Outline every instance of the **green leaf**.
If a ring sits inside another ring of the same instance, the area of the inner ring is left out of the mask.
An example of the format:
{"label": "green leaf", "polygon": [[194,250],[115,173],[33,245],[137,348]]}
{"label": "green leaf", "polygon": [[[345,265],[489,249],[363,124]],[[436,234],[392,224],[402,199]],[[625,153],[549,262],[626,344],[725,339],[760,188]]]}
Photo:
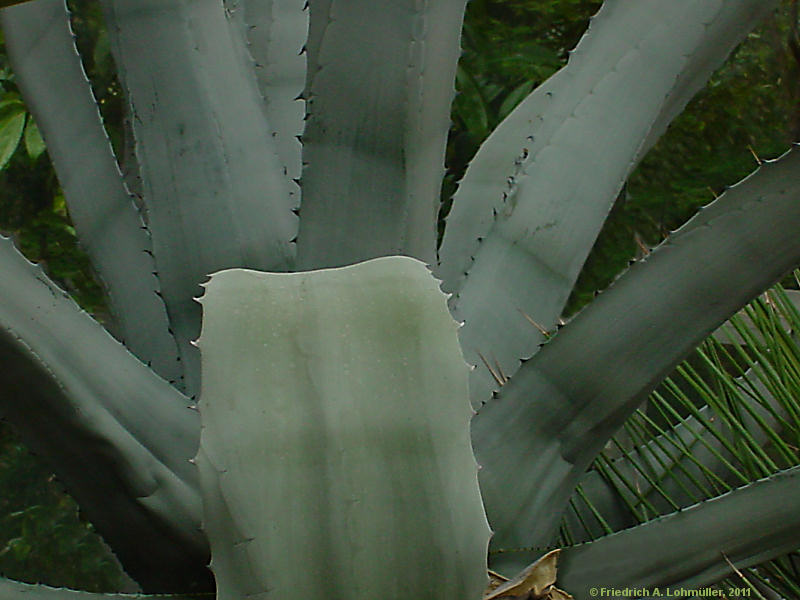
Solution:
{"label": "green leaf", "polygon": [[7,101],[0,104],[0,170],[5,168],[19,145],[23,132],[25,126],[26,114],[24,106],[18,101]]}
{"label": "green leaf", "polygon": [[103,29],[98,32],[98,36],[92,54],[92,58],[94,65],[94,73],[101,73],[111,79],[115,69],[107,30]]}
{"label": "green leaf", "polygon": [[[497,548],[550,544],[562,512],[578,480],[607,441],[655,387],[696,345],[751,299],[800,262],[800,241],[795,232],[800,219],[800,148],[794,148],[778,160],[765,163],[759,170],[726,192],[619,279],[565,327],[503,387],[498,398],[484,405],[473,422],[473,441],[481,469],[482,489]],[[691,328],[675,327],[675,323],[693,323]]]}
{"label": "green leaf", "polygon": [[498,112],[498,116],[501,120],[508,116],[521,101],[530,94],[533,87],[533,81],[525,81],[510,91],[500,106]]}
{"label": "green leaf", "polygon": [[44,141],[41,135],[40,131],[33,118],[30,118],[25,126],[24,139],[26,150],[29,157],[33,160],[38,159],[46,149]]}
{"label": "green leaf", "polygon": [[734,46],[776,3],[757,0],[698,2],[688,0],[666,3],[648,0],[629,6],[610,2],[603,5],[565,67],[536,90],[511,113],[482,145],[466,172],[453,201],[439,254],[444,290],[455,293],[450,304],[456,318],[465,322],[460,337],[467,361],[477,366],[471,376],[471,394],[474,406],[486,400],[498,385],[489,365],[498,365],[505,378],[518,370],[519,360],[531,357],[545,337],[530,322],[536,322],[543,331],[553,331],[584,262],[622,186],[647,145],[652,143],[698,88]]}
{"label": "green leaf", "polygon": [[456,80],[458,88],[458,94],[454,102],[454,109],[469,132],[480,140],[490,133],[490,128],[487,103],[474,79],[464,67],[459,65],[456,76]]}
{"label": "green leaf", "polygon": [[448,314],[445,297],[423,263],[407,257],[388,257],[338,269],[288,274],[261,273],[236,269],[213,274],[202,300],[204,315],[200,345],[203,371],[201,452],[197,456],[204,499],[204,522],[211,546],[219,600],[258,596],[267,592],[277,598],[421,599],[480,599],[487,583],[486,556],[489,534],[477,483],[477,468],[468,439],[471,411],[467,398],[467,370],[457,340],[457,325]]}

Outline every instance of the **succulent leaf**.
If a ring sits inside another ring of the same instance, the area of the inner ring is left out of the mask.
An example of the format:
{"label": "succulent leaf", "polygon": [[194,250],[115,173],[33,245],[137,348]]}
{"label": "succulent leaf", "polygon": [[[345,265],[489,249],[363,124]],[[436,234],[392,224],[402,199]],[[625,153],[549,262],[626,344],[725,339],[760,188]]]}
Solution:
{"label": "succulent leaf", "polygon": [[189,589],[204,577],[201,564],[207,551],[206,542],[197,529],[201,511],[196,472],[188,460],[196,451],[199,427],[196,413],[187,409],[188,400],[138,360],[81,309],[38,268],[19,254],[8,239],[0,237],[0,363],[0,414],[14,426],[34,450],[44,455],[101,533],[111,543],[131,574],[145,586],[177,591]]}
{"label": "succulent leaf", "polygon": [[26,600],[202,600],[203,595],[179,594],[152,595],[138,594],[110,594],[94,593],[62,588],[56,588],[44,585],[34,585],[0,578],[0,600],[18,600],[22,597]]}
{"label": "succulent leaf", "polygon": [[[220,599],[477,600],[486,587],[488,527],[478,484],[480,478],[495,530],[493,568],[523,572],[483,597],[549,600],[586,597],[589,585],[699,586],[728,575],[731,565],[750,566],[800,546],[800,466],[696,506],[581,546],[551,552],[525,568],[536,556],[519,546],[549,547],[574,487],[599,482],[583,474],[608,440],[666,373],[717,325],[800,260],[800,148],[766,165],[704,210],[557,334],[550,336],[581,266],[625,178],[706,78],[776,0],[607,0],[566,67],[528,97],[484,144],[460,185],[440,256],[441,284],[421,262],[436,259],[436,214],[465,0],[308,0],[120,0],[102,0],[136,148],[126,147],[131,176],[119,172],[72,39],[65,0],[43,0],[0,12],[18,79],[54,158],[75,224],[102,277],[124,340],[141,361],[85,314],[37,268],[0,237],[0,413],[46,456],[144,588],[182,592],[209,587],[208,541]],[[648,477],[639,498],[663,511],[655,492],[677,508],[692,497],[684,483],[707,473],[722,478],[730,448],[721,427],[702,408],[670,434],[653,438],[616,463],[621,481],[633,470]],[[773,432],[790,419],[769,385],[755,393],[777,402],[740,402],[746,434],[756,449],[789,454]],[[0,169],[24,141],[31,158],[45,150],[37,128],[17,99],[0,106]],[[25,595],[36,600],[166,599],[162,596],[97,595],[0,580],[0,600]],[[395,253],[409,254],[324,271],[267,274],[231,266],[280,271],[337,266]],[[208,272],[219,270],[205,287],[200,355],[192,346],[201,328],[200,307],[192,302]],[[125,183],[140,175],[142,202],[135,205]],[[504,389],[472,418],[468,397],[478,406],[500,384]],[[525,82],[502,102],[501,113],[530,89]],[[200,392],[202,365],[201,425],[188,398]],[[296,219],[303,173],[302,222]],[[682,449],[665,451],[667,436]]]}
{"label": "succulent leaf", "polygon": [[267,121],[272,129],[271,133],[276,142],[278,154],[292,199],[293,209],[300,206],[300,189],[298,183],[301,173],[301,138],[304,128],[305,106],[302,96],[306,79],[306,54],[303,49],[308,33],[309,12],[306,0],[226,0],[225,5],[229,19],[242,37],[242,50],[247,53],[264,102]]}
{"label": "succulent leaf", "polygon": [[471,393],[474,406],[486,400],[499,385],[481,357],[510,376],[518,369],[520,359],[532,357],[545,337],[529,324],[533,321],[546,331],[554,329],[582,266],[621,187],[639,159],[727,54],[776,3],[758,0],[714,1],[683,0],[667,3],[651,0],[634,3],[606,1],[565,67],[534,91],[490,136],[471,163],[456,193],[439,253],[441,277],[446,291],[454,293],[450,306],[456,318],[466,324],[459,334],[467,361],[477,366],[471,376]]}
{"label": "succulent leaf", "polygon": [[309,16],[309,25],[307,41],[304,49],[307,58],[306,85],[304,93],[304,98],[308,98],[311,83],[321,68],[319,60],[321,45],[330,23],[330,16],[331,6],[334,0],[313,0],[308,4]]}
{"label": "succulent leaf", "polygon": [[[741,569],[758,564],[796,549],[800,543],[800,512],[796,510],[800,497],[800,467],[795,467],[672,514],[591,542],[562,550],[558,573],[558,585],[577,598],[588,598],[590,588],[660,588],[662,595],[669,589],[687,589],[711,584],[732,574],[732,564]],[[499,560],[501,571],[511,572],[525,564],[527,553],[507,553]]]}
{"label": "succulent leaf", "polygon": [[[800,215],[800,149],[795,148],[776,161],[768,162],[703,210],[642,261],[636,264],[557,334],[499,393],[499,398],[484,405],[473,422],[473,442],[480,465],[482,491],[498,549],[550,543],[561,514],[579,478],[603,446],[662,378],[714,329],[800,261],[800,239],[794,234]],[[704,263],[688,270],[686,264],[695,264],[699,255]],[[674,323],[693,323],[691,328],[676,327]]]}
{"label": "succulent leaf", "polygon": [[309,117],[303,139],[303,198],[298,246],[298,268],[309,269],[344,265],[379,256],[401,254],[413,256],[430,264],[435,260],[437,215],[456,66],[460,51],[460,33],[466,0],[359,0],[349,1],[311,2],[310,38],[308,46],[309,82],[306,94]]}
{"label": "succulent leaf", "polygon": [[489,534],[477,484],[477,468],[469,442],[470,408],[467,399],[467,370],[457,342],[457,326],[447,311],[445,298],[423,264],[408,257],[389,257],[338,269],[289,274],[228,270],[213,275],[202,300],[204,315],[200,344],[203,366],[203,386],[200,405],[203,427],[198,461],[204,498],[204,520],[211,547],[220,600],[247,597],[380,599],[384,598],[479,599],[486,586],[486,556]]}
{"label": "succulent leaf", "polygon": [[[627,454],[612,461],[609,469],[603,469],[604,475],[593,469],[582,476],[580,483],[581,490],[591,503],[593,512],[599,513],[608,527],[618,530],[635,524],[627,507],[640,504],[642,498],[647,498],[647,507],[667,513],[670,506],[687,507],[703,497],[703,490],[698,488],[698,482],[710,479],[735,487],[736,479],[732,479],[733,463],[737,462],[724,443],[728,425],[725,419],[716,416],[709,406],[705,406],[672,429],[633,449]],[[746,394],[736,395],[736,408],[745,415],[743,419],[744,427],[753,442],[763,446],[770,438],[766,429],[771,429],[774,435],[782,431],[782,418],[787,415],[783,405],[751,371],[736,383],[746,390],[754,387],[759,399]],[[570,511],[566,516],[575,541],[585,541],[601,535],[598,529],[587,531],[584,524],[593,521],[582,511],[587,518],[578,518]],[[635,488],[630,488],[631,481],[636,481]]]}
{"label": "succulent leaf", "polygon": [[[64,191],[72,221],[109,298],[111,311],[115,318],[114,332],[134,354],[168,381],[178,381],[181,373],[175,341],[170,334],[164,303],[157,294],[158,287],[148,234],[130,193],[125,187],[88,80],[77,52],[65,0],[42,0],[5,10],[0,15],[4,31],[6,48],[19,86],[30,110],[47,140],[49,153]],[[41,152],[41,138],[36,139],[36,127],[31,121],[26,129],[25,140],[29,153]]]}
{"label": "succulent leaf", "polygon": [[103,0],[111,45],[131,109],[132,123],[154,253],[171,327],[175,333],[185,370],[187,394],[195,395],[199,383],[199,356],[190,343],[200,332],[200,308],[193,299],[200,291],[199,284],[212,271],[235,266],[276,270],[285,270],[291,264],[296,226],[291,196],[255,80],[236,44],[241,38],[231,35],[222,4],[214,0],[166,2],[159,0]]}

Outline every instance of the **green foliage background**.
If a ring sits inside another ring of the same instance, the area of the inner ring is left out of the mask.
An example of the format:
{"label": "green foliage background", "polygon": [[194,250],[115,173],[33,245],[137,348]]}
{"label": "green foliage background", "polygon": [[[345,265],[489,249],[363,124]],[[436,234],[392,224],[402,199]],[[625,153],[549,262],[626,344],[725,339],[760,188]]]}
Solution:
{"label": "green foliage background", "polygon": [[[572,312],[590,300],[596,290],[605,288],[630,260],[651,248],[722,190],[752,171],[758,160],[775,157],[798,137],[798,65],[797,0],[785,0],[776,14],[748,37],[640,165],[621,193],[580,278],[569,307]],[[602,2],[595,0],[472,0],[468,7],[447,158],[448,172],[443,186],[440,231],[455,187],[482,140],[529,92],[562,66]],[[6,426],[0,429],[0,574],[13,578],[98,591],[120,589],[124,580],[119,568],[89,524],[80,521],[75,503],[65,495],[46,465],[30,454]],[[51,275],[88,311],[104,322],[106,318],[102,297],[85,255],[80,251],[58,183],[30,116],[25,113],[4,53],[0,56],[0,232],[13,235],[28,258],[43,263]],[[124,144],[122,101],[97,2],[72,0],[73,24],[85,63],[115,148],[121,157]]]}

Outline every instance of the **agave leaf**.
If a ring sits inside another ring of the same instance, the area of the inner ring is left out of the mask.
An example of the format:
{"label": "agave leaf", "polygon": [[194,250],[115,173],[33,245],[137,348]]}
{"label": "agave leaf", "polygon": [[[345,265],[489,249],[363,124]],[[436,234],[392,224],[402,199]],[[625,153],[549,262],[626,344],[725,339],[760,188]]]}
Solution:
{"label": "agave leaf", "polygon": [[196,452],[199,424],[196,413],[188,409],[188,400],[134,357],[47,278],[44,272],[19,254],[8,239],[0,237],[0,361],[5,366],[0,372],[0,411],[34,450],[45,456],[96,527],[114,549],[130,574],[144,586],[183,591],[202,581],[206,542],[198,531],[200,503],[195,470],[187,461]]}
{"label": "agave leaf", "polygon": [[309,45],[309,82],[306,94],[309,115],[303,139],[303,198],[298,246],[298,267],[305,269],[344,265],[379,256],[403,253],[431,263],[435,260],[437,215],[451,105],[465,0],[397,1],[379,0],[312,2]]}
{"label": "agave leaf", "polygon": [[546,332],[554,328],[584,262],[621,187],[643,153],[732,49],[775,3],[758,0],[647,2],[605,2],[565,67],[536,90],[493,132],[472,161],[456,193],[440,251],[440,275],[446,291],[455,292],[450,305],[456,318],[465,322],[460,337],[467,361],[477,366],[471,377],[471,392],[474,406],[487,399],[498,384],[479,356],[498,364],[507,377],[517,371],[519,359],[531,357],[545,337],[529,324],[532,319]]}
{"label": "agave leaf", "polygon": [[192,299],[200,293],[199,284],[211,271],[234,266],[279,270],[289,267],[292,253],[291,241],[296,231],[293,202],[254,78],[237,45],[240,37],[231,35],[222,4],[216,0],[165,2],[161,0],[103,0],[110,40],[130,106],[144,197],[162,293],[184,365],[187,391],[191,396],[198,389],[199,357],[190,343],[199,334],[200,308]]}
{"label": "agave leaf", "polygon": [[[800,543],[800,513],[796,509],[800,496],[800,467],[794,467],[678,512],[588,543],[562,549],[558,572],[558,585],[577,598],[589,598],[589,588],[659,588],[663,595],[667,589],[698,587],[711,584],[733,574],[731,563],[740,569],[761,563],[797,548]],[[496,566],[502,573],[511,573],[524,567],[537,552],[506,552],[498,558]]]}
{"label": "agave leaf", "polygon": [[201,451],[197,454],[203,492],[205,528],[210,539],[219,600],[244,597],[388,599],[427,598],[479,599],[486,586],[486,555],[489,533],[477,485],[477,467],[470,447],[467,369],[457,344],[457,326],[447,311],[445,298],[423,264],[408,257],[389,257],[339,269],[288,274],[228,270],[213,275],[202,300],[204,315],[200,344],[203,368]]}
{"label": "agave leaf", "polygon": [[[707,405],[682,421],[672,429],[629,451],[600,471],[594,468],[582,476],[579,487],[590,505],[590,511],[582,509],[565,514],[568,528],[576,542],[591,540],[602,533],[595,527],[586,527],[595,520],[587,513],[598,512],[606,526],[614,531],[636,524],[630,508],[646,504],[649,510],[668,513],[670,508],[688,506],[708,496],[709,486],[703,482],[709,481],[725,490],[749,480],[736,466],[741,461],[733,451],[730,442],[732,425],[724,415],[720,416]],[[742,416],[741,425],[755,443],[762,446],[783,430],[783,419],[787,414],[784,403],[778,394],[771,393],[752,370],[734,384],[745,391],[733,397]]]}
{"label": "agave leaf", "polygon": [[0,577],[0,600],[18,600],[22,597],[26,600],[201,600],[202,595],[181,594],[155,595],[133,594],[108,594],[96,593],[39,585],[33,585],[6,579]]}
{"label": "agave leaf", "polygon": [[[685,507],[735,486],[769,474],[777,467],[765,463],[764,457],[790,466],[798,463],[797,449],[786,444],[800,429],[800,423],[795,416],[798,385],[798,350],[795,339],[787,334],[800,328],[796,305],[800,296],[796,291],[777,286],[747,307],[714,333],[698,353],[708,369],[707,374],[699,376],[688,362],[662,386],[667,390],[651,395],[649,413],[655,408],[669,423],[678,419],[679,425],[666,432],[643,412],[632,421],[662,432],[659,436],[629,451],[622,448],[623,456],[614,460],[603,459],[582,477],[578,497],[572,499],[573,510],[565,515],[562,531],[572,543],[599,537],[604,531],[619,530],[671,510],[667,507]],[[721,340],[730,340],[747,346],[735,364]],[[718,354],[726,361],[726,368],[709,358]],[[701,410],[696,408],[697,399],[709,402]],[[691,416],[682,419],[673,404]],[[733,336],[723,335],[721,329],[734,328]],[[688,396],[683,389],[694,390],[698,398]],[[742,373],[738,378],[731,373],[740,369]],[[767,455],[761,448],[768,442]]]}
{"label": "agave leaf", "polygon": [[[611,436],[657,384],[706,336],[750,300],[800,261],[800,239],[794,234],[800,215],[800,149],[795,148],[779,159],[769,162],[721,196],[706,210],[702,210],[643,261],[635,265],[573,320],[511,379],[496,399],[484,405],[473,422],[473,442],[480,465],[482,489],[497,548],[547,544],[552,538],[562,511],[579,478]],[[675,323],[694,323],[692,328],[676,327]]]}
{"label": "agave leaf", "polygon": [[306,76],[306,87],[304,93],[304,98],[308,98],[311,83],[318,73],[320,69],[319,55],[323,38],[330,23],[330,16],[331,6],[334,0],[310,0],[308,7],[310,17],[309,22],[308,37],[304,48],[306,56],[307,65]]}
{"label": "agave leaf", "polygon": [[577,597],[585,597],[589,587],[692,588],[711,584],[732,574],[731,563],[740,569],[758,564],[796,549],[800,544],[800,512],[796,509],[800,501],[800,467],[795,467],[682,511],[589,543],[564,550],[559,570],[559,585]]}
{"label": "agave leaf", "polygon": [[[585,502],[572,502],[576,510],[568,513],[564,524],[573,541],[584,541],[600,535],[596,525],[617,530],[644,519],[642,510],[664,512],[668,506],[687,506],[709,496],[710,490],[721,489],[769,474],[774,468],[751,466],[752,461],[763,464],[761,447],[770,441],[773,455],[787,466],[797,462],[797,454],[782,440],[800,427],[794,406],[799,380],[797,374],[799,350],[790,332],[800,329],[796,305],[800,300],[800,293],[777,286],[765,294],[767,302],[758,299],[715,332],[695,355],[707,369],[707,375],[699,376],[688,361],[661,386],[665,391],[651,395],[649,412],[658,411],[666,421],[679,423],[666,431],[643,412],[632,423],[641,422],[643,427],[659,431],[660,435],[630,450],[623,449],[624,456],[597,465],[582,477],[579,490]],[[723,338],[748,347],[733,357],[722,343]],[[733,337],[723,334],[722,329],[734,329]],[[673,405],[684,410],[688,417],[679,415]],[[688,396],[684,389],[694,390],[697,398]],[[697,400],[705,401],[707,406],[697,409]],[[761,338],[770,347],[761,352]],[[756,313],[751,307],[762,307],[766,312]],[[745,338],[734,331],[738,329],[747,333]],[[720,365],[723,358],[728,367]]]}
{"label": "agave leaf", "polygon": [[[695,481],[705,479],[706,469],[721,475],[727,474],[726,464],[716,459],[723,446],[709,432],[715,429],[722,430],[722,424],[713,423],[710,431],[707,423],[695,418],[691,418],[648,443],[635,448],[625,455],[614,460],[600,471],[596,468],[586,472],[580,480],[579,487],[584,503],[575,502],[575,510],[565,513],[565,521],[574,542],[584,542],[637,523],[631,508],[641,506],[646,498],[648,508],[654,511],[653,497],[659,498],[658,490],[667,495],[678,506],[687,506],[699,500]],[[706,406],[702,413],[706,418],[710,411]],[[712,446],[712,451],[704,447],[704,443]],[[651,468],[654,462],[657,466],[655,471]]]}
{"label": "agave leaf", "polygon": [[[164,304],[159,295],[149,237],[130,193],[125,187],[98,109],[76,48],[64,0],[43,0],[3,11],[0,15],[5,34],[5,43],[17,82],[32,112],[48,141],[49,151],[65,195],[73,223],[107,294],[115,323],[114,332],[138,356],[164,378],[171,381],[179,380],[181,373],[175,342],[169,331]],[[36,147],[35,135],[26,133],[28,151]],[[31,122],[28,131],[37,129]]]}
{"label": "agave leaf", "polygon": [[272,129],[271,133],[275,141],[294,207],[299,207],[300,199],[299,179],[301,175],[301,136],[304,128],[305,106],[302,97],[306,79],[306,54],[302,52],[308,33],[309,12],[306,6],[306,0],[225,0],[227,13],[243,40],[265,104],[267,120]]}

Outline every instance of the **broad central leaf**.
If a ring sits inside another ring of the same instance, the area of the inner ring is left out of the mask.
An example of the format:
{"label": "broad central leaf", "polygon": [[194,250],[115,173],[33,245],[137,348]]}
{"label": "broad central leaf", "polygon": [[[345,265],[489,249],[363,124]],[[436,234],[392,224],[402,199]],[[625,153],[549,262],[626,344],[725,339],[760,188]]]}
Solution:
{"label": "broad central leaf", "polygon": [[469,600],[480,598],[486,586],[486,556],[489,532],[480,497],[469,435],[468,369],[458,346],[457,329],[435,280],[421,262],[405,257],[389,257],[339,269],[289,274],[271,274],[235,269],[213,275],[203,299],[201,416],[203,425],[199,460],[204,499],[205,525],[210,541],[220,600],[245,597],[304,598]]}

